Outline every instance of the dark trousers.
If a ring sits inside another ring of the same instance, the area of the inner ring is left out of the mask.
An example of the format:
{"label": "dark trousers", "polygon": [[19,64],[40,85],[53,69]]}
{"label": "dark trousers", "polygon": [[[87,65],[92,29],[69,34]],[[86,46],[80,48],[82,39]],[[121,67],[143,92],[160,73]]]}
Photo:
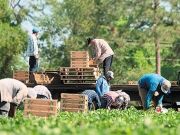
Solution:
{"label": "dark trousers", "polygon": [[[4,102],[0,102],[0,117],[4,116],[2,117],[8,117],[8,113],[10,109],[10,103],[3,101]],[[0,94],[0,96],[1,96],[1,95]]]}
{"label": "dark trousers", "polygon": [[36,72],[37,72],[38,68],[38,60],[36,60],[34,56],[30,56],[29,59],[29,64],[30,68],[29,66],[29,71]]}
{"label": "dark trousers", "polygon": [[105,61],[104,59],[103,64],[104,76],[107,77],[107,72],[110,71],[111,71],[112,62],[113,58],[113,55],[110,56],[105,58]]}
{"label": "dark trousers", "polygon": [[43,95],[37,94],[37,98],[45,99],[49,99],[47,97]]}

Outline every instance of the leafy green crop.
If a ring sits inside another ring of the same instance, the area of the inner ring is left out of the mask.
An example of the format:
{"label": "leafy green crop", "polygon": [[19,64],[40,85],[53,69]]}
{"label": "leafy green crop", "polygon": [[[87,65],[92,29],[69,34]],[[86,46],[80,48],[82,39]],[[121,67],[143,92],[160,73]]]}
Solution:
{"label": "leafy green crop", "polygon": [[117,134],[126,135],[157,135],[161,134],[166,135],[179,135],[178,129],[180,129],[180,117],[179,113],[171,109],[168,110],[168,113],[164,114],[156,114],[153,109],[148,110],[150,111],[137,110],[133,107],[123,111],[121,110],[111,110],[111,111],[100,109],[95,111],[91,111],[85,114],[81,113],[58,112],[57,117],[43,118],[38,118],[34,117],[30,118],[23,118],[23,110],[18,110],[15,118],[0,118],[0,134],[3,135],[60,135],[58,134],[67,135],[119,135]]}

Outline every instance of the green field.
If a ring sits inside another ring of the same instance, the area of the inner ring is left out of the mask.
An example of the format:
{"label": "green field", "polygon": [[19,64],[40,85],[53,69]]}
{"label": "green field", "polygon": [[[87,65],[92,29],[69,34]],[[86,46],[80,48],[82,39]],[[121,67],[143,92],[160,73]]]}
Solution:
{"label": "green field", "polygon": [[48,118],[34,118],[36,117],[28,118],[23,118],[23,111],[18,110],[15,118],[0,118],[0,135],[61,135],[119,135],[161,135],[159,134],[166,135],[179,135],[180,123],[180,116],[179,112],[172,110],[174,109],[169,109],[167,114],[159,114],[155,113],[153,109],[147,110],[149,111],[138,110],[132,107],[125,111],[119,110],[111,110],[111,111],[99,109],[99,110],[89,112],[85,114],[80,113],[59,112],[56,118],[52,117]]}

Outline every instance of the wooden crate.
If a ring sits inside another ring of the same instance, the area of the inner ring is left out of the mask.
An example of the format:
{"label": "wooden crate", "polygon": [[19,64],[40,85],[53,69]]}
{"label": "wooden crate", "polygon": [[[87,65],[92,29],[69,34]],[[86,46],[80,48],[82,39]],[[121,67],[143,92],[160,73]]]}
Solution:
{"label": "wooden crate", "polygon": [[13,72],[13,78],[18,80],[24,83],[29,83],[29,77],[30,79],[29,71],[16,70],[14,71]]}
{"label": "wooden crate", "polygon": [[84,99],[82,100],[88,100],[88,96],[83,94],[75,94],[65,93],[61,93],[61,99],[65,99],[63,98],[68,99],[80,100]]}
{"label": "wooden crate", "polygon": [[42,117],[50,117],[51,115],[56,117],[57,113],[57,100],[40,99],[35,99],[27,98],[26,100],[25,98],[24,109],[24,117],[28,118],[29,117],[33,116]]}
{"label": "wooden crate", "polygon": [[88,51],[71,51],[70,54],[70,58],[89,58],[89,54]]}
{"label": "wooden crate", "polygon": [[75,94],[65,93],[61,93],[60,109],[61,112],[67,111],[68,112],[81,112],[86,113],[88,109],[88,96],[83,94]]}

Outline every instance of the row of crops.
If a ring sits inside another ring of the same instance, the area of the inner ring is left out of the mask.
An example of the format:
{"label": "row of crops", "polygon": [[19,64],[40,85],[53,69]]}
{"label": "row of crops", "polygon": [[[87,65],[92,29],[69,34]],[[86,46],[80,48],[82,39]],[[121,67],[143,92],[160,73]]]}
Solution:
{"label": "row of crops", "polygon": [[180,123],[180,113],[169,108],[168,113],[162,114],[158,114],[154,112],[154,108],[147,111],[139,110],[131,106],[129,109],[123,111],[121,110],[112,110],[110,111],[101,109],[94,111],[90,111],[84,114],[79,112],[80,113],[58,112],[57,117],[43,118],[37,118],[33,117],[31,118],[23,118],[23,110],[17,110],[16,117],[12,118],[6,118],[0,117],[0,135],[61,135],[119,135],[161,135],[159,134],[166,135],[179,135]]}

